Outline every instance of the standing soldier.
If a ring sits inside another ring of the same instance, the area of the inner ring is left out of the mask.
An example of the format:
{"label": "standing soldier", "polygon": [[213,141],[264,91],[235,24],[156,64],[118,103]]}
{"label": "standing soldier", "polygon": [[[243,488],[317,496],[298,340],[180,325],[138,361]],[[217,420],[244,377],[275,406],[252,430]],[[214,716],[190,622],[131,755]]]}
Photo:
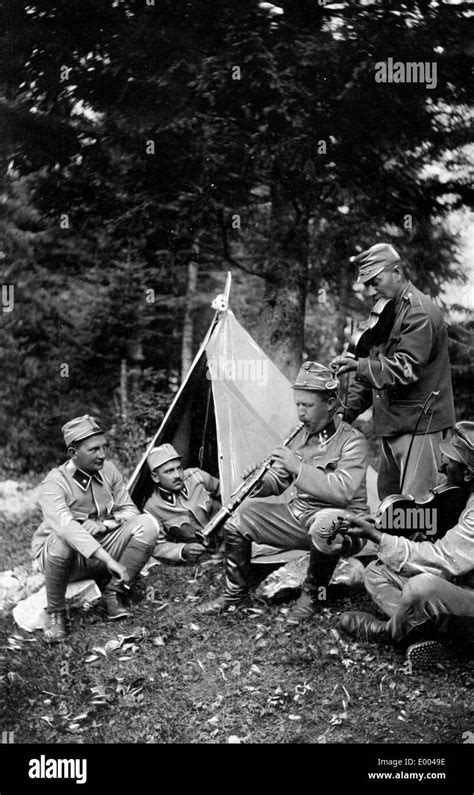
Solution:
{"label": "standing soldier", "polygon": [[[447,328],[441,311],[431,300],[406,279],[398,253],[389,243],[379,243],[350,259],[359,265],[359,280],[372,289],[376,298],[394,299],[395,318],[386,342],[377,348],[372,348],[369,357],[356,358],[347,353],[335,358],[332,364],[338,366],[337,375],[354,371],[356,375],[349,392],[343,419],[350,423],[373,403],[375,434],[383,439],[378,478],[378,492],[381,500],[388,495],[400,493],[402,482],[404,492],[417,499],[423,496],[437,483],[440,460],[439,445],[448,429],[453,426],[455,418],[448,349]],[[432,392],[439,392],[433,403],[428,400]],[[425,411],[427,401],[432,405]]]}
{"label": "standing soldier", "polygon": [[157,533],[152,518],[139,513],[131,498],[115,465],[105,459],[108,446],[103,432],[93,417],[84,415],[67,422],[61,429],[71,459],[50,472],[42,483],[39,498],[44,520],[32,539],[32,551],[39,560],[45,574],[49,622],[44,634],[47,642],[62,642],[66,635],[65,612],[65,595],[68,582],[84,579],[101,577],[108,572],[111,578],[103,593],[103,601],[108,618],[112,620],[127,617],[128,613],[119,600],[125,584],[133,580],[148,561],[156,541]]}

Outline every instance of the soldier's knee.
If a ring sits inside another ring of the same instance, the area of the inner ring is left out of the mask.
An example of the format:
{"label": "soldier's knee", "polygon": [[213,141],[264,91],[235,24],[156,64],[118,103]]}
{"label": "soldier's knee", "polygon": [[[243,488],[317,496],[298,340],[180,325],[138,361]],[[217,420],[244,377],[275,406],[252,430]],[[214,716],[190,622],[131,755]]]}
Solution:
{"label": "soldier's knee", "polygon": [[158,535],[158,530],[156,525],[151,516],[147,514],[141,514],[139,518],[139,526],[134,534],[141,541],[146,544],[154,547],[157,541]]}
{"label": "soldier's knee", "polygon": [[365,569],[364,577],[364,581],[366,589],[371,594],[380,584],[385,578],[383,576],[383,570],[380,565],[379,561],[376,560],[369,563]]}
{"label": "soldier's knee", "polygon": [[63,539],[57,536],[52,536],[49,540],[46,551],[46,557],[54,557],[63,560],[70,560],[78,553]]}
{"label": "soldier's knee", "polygon": [[409,579],[403,588],[402,599],[404,602],[412,604],[424,602],[436,594],[438,578],[434,575],[429,573],[422,573]]}

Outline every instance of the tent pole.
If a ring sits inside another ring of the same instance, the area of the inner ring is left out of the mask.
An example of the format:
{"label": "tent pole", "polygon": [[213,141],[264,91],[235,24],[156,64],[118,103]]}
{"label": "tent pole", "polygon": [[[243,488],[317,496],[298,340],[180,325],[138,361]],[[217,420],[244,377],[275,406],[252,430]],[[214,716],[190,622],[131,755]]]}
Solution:
{"label": "tent pole", "polygon": [[214,315],[207,333],[186,375],[172,401],[161,423],[159,428],[140,459],[127,484],[127,488],[130,493],[133,490],[134,486],[145,463],[149,453],[154,447],[155,441],[159,434],[163,425],[165,424],[181,394],[185,388],[190,376],[198,362],[204,353],[207,345],[219,321],[219,317],[222,311],[217,310]]}

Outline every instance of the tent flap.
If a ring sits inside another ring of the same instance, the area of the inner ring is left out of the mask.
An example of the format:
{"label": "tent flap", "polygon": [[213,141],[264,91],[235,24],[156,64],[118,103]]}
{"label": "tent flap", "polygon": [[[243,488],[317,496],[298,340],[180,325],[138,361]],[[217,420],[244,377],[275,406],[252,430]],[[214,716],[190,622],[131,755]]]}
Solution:
{"label": "tent flap", "polygon": [[291,386],[286,378],[237,321],[230,309],[223,316],[206,346],[208,375],[212,380],[218,446],[219,468],[223,498],[225,502],[241,481],[242,472],[252,463],[260,463],[291,431],[298,422]]}

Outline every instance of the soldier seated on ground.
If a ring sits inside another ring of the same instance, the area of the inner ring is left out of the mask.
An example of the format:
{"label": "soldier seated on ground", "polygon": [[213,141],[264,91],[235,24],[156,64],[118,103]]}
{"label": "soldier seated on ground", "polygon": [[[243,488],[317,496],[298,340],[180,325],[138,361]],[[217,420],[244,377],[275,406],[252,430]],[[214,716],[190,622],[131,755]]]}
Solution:
{"label": "soldier seated on ground", "polygon": [[376,604],[389,619],[381,620],[368,613],[350,611],[341,616],[340,623],[343,630],[357,639],[370,640],[386,639],[403,647],[408,647],[407,659],[423,660],[424,655],[432,655],[443,650],[433,642],[424,645],[423,641],[443,638],[461,642],[472,651],[474,647],[474,422],[463,421],[455,424],[450,441],[439,444],[444,459],[442,465],[450,484],[467,488],[469,495],[466,506],[459,519],[445,535],[434,543],[430,541],[415,541],[381,532],[370,523],[356,516],[352,517],[348,534],[353,538],[369,538],[378,545],[378,558],[366,568],[366,587]]}
{"label": "soldier seated on ground", "polygon": [[45,641],[60,642],[66,637],[65,602],[66,587],[69,582],[90,578],[102,580],[104,576],[111,575],[103,593],[103,602],[108,618],[112,620],[127,617],[128,613],[119,598],[127,584],[134,580],[148,560],[156,543],[157,533],[155,525],[150,517],[140,513],[132,500],[115,465],[106,460],[107,443],[103,432],[93,417],[84,415],[67,422],[61,429],[71,459],[50,472],[42,483],[39,500],[44,520],[32,538],[32,553],[38,558],[45,574],[49,623],[45,631]]}
{"label": "soldier seated on ground", "polygon": [[158,534],[153,556],[160,559],[177,562],[194,562],[205,552],[205,548],[195,533],[202,530],[219,507],[220,491],[219,479],[198,468],[182,469],[181,457],[171,444],[164,444],[151,450],[147,458],[147,462],[155,485],[154,493],[145,503],[144,512],[152,517]]}
{"label": "soldier seated on ground", "polygon": [[[363,514],[368,513],[366,488],[367,442],[361,433],[342,421],[336,428],[334,420],[337,403],[338,382],[328,368],[316,362],[306,362],[302,367],[293,387],[298,416],[304,427],[288,447],[281,445],[272,453],[274,463],[250,499],[245,502],[225,524],[225,588],[221,596],[200,608],[203,614],[219,613],[248,603],[251,553],[251,541],[271,545],[280,549],[310,549],[310,564],[302,596],[287,618],[292,623],[311,617],[321,604],[321,588],[328,584],[341,554],[350,554],[362,547],[361,540],[346,539],[345,546],[335,544],[329,551],[321,552],[314,540],[320,530],[312,530],[313,523],[321,509],[336,508]],[[291,486],[293,491],[288,503],[274,498]]]}

